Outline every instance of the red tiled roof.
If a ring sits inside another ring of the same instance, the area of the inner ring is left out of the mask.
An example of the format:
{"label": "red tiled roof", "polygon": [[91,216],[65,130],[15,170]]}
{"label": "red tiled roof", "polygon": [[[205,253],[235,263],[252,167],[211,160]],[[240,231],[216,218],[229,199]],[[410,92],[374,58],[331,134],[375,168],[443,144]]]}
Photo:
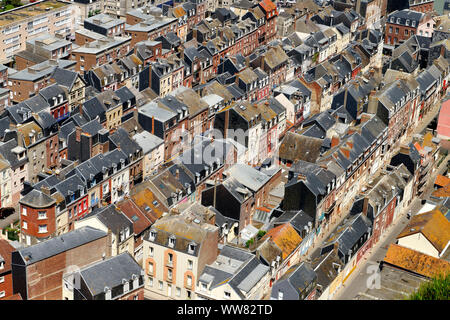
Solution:
{"label": "red tiled roof", "polygon": [[438,274],[448,274],[450,271],[450,263],[444,260],[433,257],[414,250],[400,246],[396,244],[391,244],[389,247],[383,262],[385,262],[392,265],[430,278]]}
{"label": "red tiled roof", "polygon": [[126,199],[118,204],[119,209],[133,222],[133,228],[136,235],[140,234],[147,229],[152,225],[151,221],[145,216],[137,205],[130,199]]}
{"label": "red tiled roof", "polygon": [[444,187],[450,184],[450,178],[441,175],[437,175],[437,176],[435,180],[435,184],[439,186]]}
{"label": "red tiled roof", "polygon": [[295,230],[290,224],[286,223],[275,228],[271,229],[265,234],[261,240],[265,240],[265,239],[269,238],[281,249],[282,253],[282,260],[286,259],[300,244],[302,241],[302,239]]}
{"label": "red tiled roof", "polygon": [[277,7],[276,6],[272,1],[268,0],[264,0],[259,3],[262,8],[267,12],[269,12],[273,10],[276,10]]}

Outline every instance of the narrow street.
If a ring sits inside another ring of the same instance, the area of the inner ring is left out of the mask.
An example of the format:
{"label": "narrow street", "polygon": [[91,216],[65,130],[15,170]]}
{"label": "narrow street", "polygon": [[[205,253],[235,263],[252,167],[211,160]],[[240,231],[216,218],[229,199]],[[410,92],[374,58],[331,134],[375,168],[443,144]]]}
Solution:
{"label": "narrow street", "polygon": [[[368,283],[369,277],[373,274],[368,267],[371,265],[379,265],[379,262],[382,261],[386,254],[389,245],[396,242],[396,238],[409,221],[406,217],[406,213],[411,210],[413,216],[422,208],[421,199],[416,197],[411,203],[400,215],[394,223],[387,229],[378,243],[368,251],[362,261],[357,267],[347,280],[336,292],[333,297],[334,300],[349,300],[354,299],[359,295],[368,289]],[[450,155],[447,155],[440,165],[431,176],[430,178],[433,182],[437,175],[443,173],[447,167],[447,163],[450,159]],[[426,197],[433,191],[433,184],[430,184],[425,193]]]}

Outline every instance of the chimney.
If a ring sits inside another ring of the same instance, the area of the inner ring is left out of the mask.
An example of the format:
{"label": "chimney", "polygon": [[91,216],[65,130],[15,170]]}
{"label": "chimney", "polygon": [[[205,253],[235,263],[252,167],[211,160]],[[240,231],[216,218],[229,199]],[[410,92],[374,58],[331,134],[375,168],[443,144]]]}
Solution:
{"label": "chimney", "polygon": [[371,119],[371,116],[368,114],[365,113],[361,115],[361,123],[363,123]]}
{"label": "chimney", "polygon": [[179,181],[179,170],[177,167],[176,172],[176,174],[175,175],[177,180]]}
{"label": "chimney", "polygon": [[152,132],[151,132],[154,136],[154,124],[155,126],[154,121],[154,116],[152,116]]}
{"label": "chimney", "polygon": [[375,97],[376,91],[374,90],[372,90],[369,96],[369,99],[367,112],[371,114],[376,114],[378,105],[378,99],[379,98]]}
{"label": "chimney", "polygon": [[81,135],[82,131],[81,127],[77,126],[75,129],[76,133],[76,142],[80,142],[81,140]]}
{"label": "chimney", "polygon": [[42,185],[41,188],[41,192],[49,196],[50,196],[50,188],[46,186]]}

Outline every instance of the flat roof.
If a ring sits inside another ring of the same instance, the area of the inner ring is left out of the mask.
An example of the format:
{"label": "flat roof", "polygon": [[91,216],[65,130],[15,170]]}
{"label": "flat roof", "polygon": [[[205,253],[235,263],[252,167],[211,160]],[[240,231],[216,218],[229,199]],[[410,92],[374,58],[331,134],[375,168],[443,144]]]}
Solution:
{"label": "flat roof", "polygon": [[41,1],[32,3],[16,8],[0,13],[0,27],[6,26],[14,23],[41,15],[45,14],[54,9],[59,9],[65,6],[71,5],[71,3],[67,2],[52,0],[45,0]]}

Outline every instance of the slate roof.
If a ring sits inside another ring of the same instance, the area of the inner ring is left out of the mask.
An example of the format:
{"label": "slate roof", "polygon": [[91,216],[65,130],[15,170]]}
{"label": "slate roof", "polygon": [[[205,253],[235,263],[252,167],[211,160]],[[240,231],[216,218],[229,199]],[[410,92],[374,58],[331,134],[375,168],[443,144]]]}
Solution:
{"label": "slate roof", "polygon": [[[64,69],[57,67],[54,71],[50,77],[50,78],[55,80],[56,83],[67,88],[70,92],[76,80],[79,76],[77,72],[69,70]],[[84,81],[80,76],[80,78],[84,83]]]}
{"label": "slate roof", "polygon": [[22,257],[26,265],[30,265],[75,248],[107,236],[106,232],[87,226],[69,232],[31,246],[18,250],[18,254]]}
{"label": "slate roof", "polygon": [[299,134],[288,131],[285,135],[280,145],[279,150],[279,158],[289,160],[293,162],[300,160],[311,162],[315,162],[318,158],[320,154],[320,148],[322,144],[322,139],[317,138]]}
{"label": "slate roof", "polygon": [[130,234],[133,234],[133,225],[132,221],[119,210],[115,206],[113,203],[105,207],[95,209],[90,213],[82,219],[86,219],[91,217],[95,217],[107,227],[114,234],[118,235],[119,233],[129,227]]}
{"label": "slate roof", "polygon": [[47,208],[56,203],[54,199],[40,191],[33,189],[23,197],[20,199],[20,203],[23,204],[27,205],[33,208]]}
{"label": "slate roof", "polygon": [[132,139],[131,139],[126,130],[122,128],[118,128],[114,133],[109,136],[110,141],[117,147],[121,147],[120,148],[127,156],[134,155],[142,150],[138,143],[137,143]]}
{"label": "slate roof", "polygon": [[111,289],[123,285],[122,280],[133,281],[133,276],[139,277],[143,275],[143,270],[140,266],[131,256],[128,252],[124,252],[124,253],[90,265],[81,269],[79,272],[92,296],[95,296],[104,292],[106,286]]}
{"label": "slate roof", "polygon": [[[310,265],[305,262],[300,262],[302,263],[293,266],[286,271],[285,274],[276,281],[273,286],[271,298],[274,299],[278,299],[278,290],[281,290],[283,293],[283,299],[294,299],[298,300],[301,296],[299,294],[305,290],[311,283],[317,279],[317,275]],[[286,295],[290,290],[294,290],[297,296]]]}

